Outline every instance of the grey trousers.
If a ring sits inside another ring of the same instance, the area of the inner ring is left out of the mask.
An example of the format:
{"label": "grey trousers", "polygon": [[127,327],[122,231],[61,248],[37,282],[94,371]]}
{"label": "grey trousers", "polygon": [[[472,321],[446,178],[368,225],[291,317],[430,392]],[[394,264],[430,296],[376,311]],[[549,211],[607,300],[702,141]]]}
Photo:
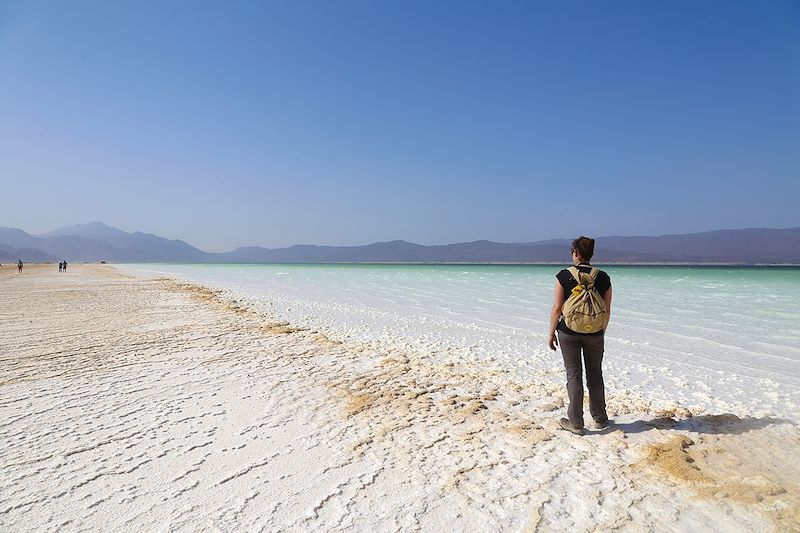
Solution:
{"label": "grey trousers", "polygon": [[569,399],[568,416],[571,425],[580,428],[584,427],[583,407],[584,391],[583,382],[582,359],[586,367],[586,382],[589,394],[590,406],[590,413],[593,419],[600,421],[607,421],[604,385],[602,370],[602,362],[604,350],[604,335],[597,336],[569,334],[558,331],[558,339],[564,361],[567,378],[567,387]]}

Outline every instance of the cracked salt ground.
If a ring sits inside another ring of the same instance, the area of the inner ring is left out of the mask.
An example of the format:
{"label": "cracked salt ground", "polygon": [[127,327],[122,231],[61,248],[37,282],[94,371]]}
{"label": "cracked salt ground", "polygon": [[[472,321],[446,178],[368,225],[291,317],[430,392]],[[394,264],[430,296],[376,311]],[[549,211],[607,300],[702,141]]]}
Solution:
{"label": "cracked salt ground", "polygon": [[23,277],[6,277],[0,297],[0,439],[0,531],[78,530],[265,531],[341,530],[392,531],[649,530],[800,531],[800,503],[798,487],[800,434],[795,425],[779,419],[695,416],[683,409],[657,414],[623,396],[610,402],[617,424],[581,438],[555,428],[564,404],[563,389],[548,383],[522,382],[499,365],[490,366],[458,351],[430,354],[370,345],[335,342],[316,332],[275,322],[205,288],[164,280],[145,280],[122,275],[109,267],[76,265],[65,275],[30,266]]}

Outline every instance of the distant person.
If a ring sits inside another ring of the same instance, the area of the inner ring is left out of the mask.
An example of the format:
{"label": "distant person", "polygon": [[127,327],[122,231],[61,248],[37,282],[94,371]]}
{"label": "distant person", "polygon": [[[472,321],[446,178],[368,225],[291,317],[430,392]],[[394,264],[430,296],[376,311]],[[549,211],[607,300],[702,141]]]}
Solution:
{"label": "distant person", "polygon": [[584,432],[583,401],[584,396],[582,362],[586,365],[586,382],[589,394],[590,409],[594,429],[604,429],[608,424],[602,368],[604,348],[604,334],[610,318],[612,295],[611,281],[608,274],[589,265],[594,251],[594,239],[582,236],[572,242],[572,267],[560,271],[556,277],[548,340],[548,347],[553,350],[560,345],[567,377],[567,389],[569,398],[568,418],[560,418],[559,423],[561,428],[581,436]]}
{"label": "distant person", "polygon": [[23,263],[20,258],[20,260],[18,262],[18,272],[21,273],[22,273],[23,269]]}
{"label": "distant person", "polygon": [[59,272],[62,272],[63,270],[63,262],[59,262],[58,266],[59,268]]}
{"label": "distant person", "polygon": [[67,262],[65,261],[63,261],[63,272],[66,272],[67,270]]}

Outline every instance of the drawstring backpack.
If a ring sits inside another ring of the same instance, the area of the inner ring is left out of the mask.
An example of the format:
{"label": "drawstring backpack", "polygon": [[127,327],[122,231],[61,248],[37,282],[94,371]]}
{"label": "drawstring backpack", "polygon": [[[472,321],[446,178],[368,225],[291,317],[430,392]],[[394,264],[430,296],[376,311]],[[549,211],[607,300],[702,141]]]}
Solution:
{"label": "drawstring backpack", "polygon": [[607,312],[604,299],[600,296],[595,287],[595,281],[599,270],[593,267],[589,274],[581,272],[574,266],[567,269],[578,283],[562,306],[562,313],[565,325],[571,330],[578,333],[595,333],[603,330],[606,324]]}

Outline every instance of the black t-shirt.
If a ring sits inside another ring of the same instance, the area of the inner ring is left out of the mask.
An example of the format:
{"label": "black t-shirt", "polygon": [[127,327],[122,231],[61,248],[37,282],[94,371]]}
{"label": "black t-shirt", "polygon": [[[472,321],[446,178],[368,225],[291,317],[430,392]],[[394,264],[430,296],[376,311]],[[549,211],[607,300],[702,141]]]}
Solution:
{"label": "black t-shirt", "polygon": [[[556,276],[558,281],[564,289],[564,300],[565,302],[572,289],[576,287],[578,283],[573,276],[567,269],[562,269]],[[611,287],[611,281],[609,275],[600,269],[595,280],[595,287],[599,294],[604,297],[606,293]],[[584,335],[601,335],[605,332],[603,330],[593,333],[583,333],[575,332],[570,329],[564,324],[563,317],[561,317],[557,326],[558,330],[569,334]],[[577,266],[580,272],[590,273],[592,268],[590,265],[583,263]]]}

